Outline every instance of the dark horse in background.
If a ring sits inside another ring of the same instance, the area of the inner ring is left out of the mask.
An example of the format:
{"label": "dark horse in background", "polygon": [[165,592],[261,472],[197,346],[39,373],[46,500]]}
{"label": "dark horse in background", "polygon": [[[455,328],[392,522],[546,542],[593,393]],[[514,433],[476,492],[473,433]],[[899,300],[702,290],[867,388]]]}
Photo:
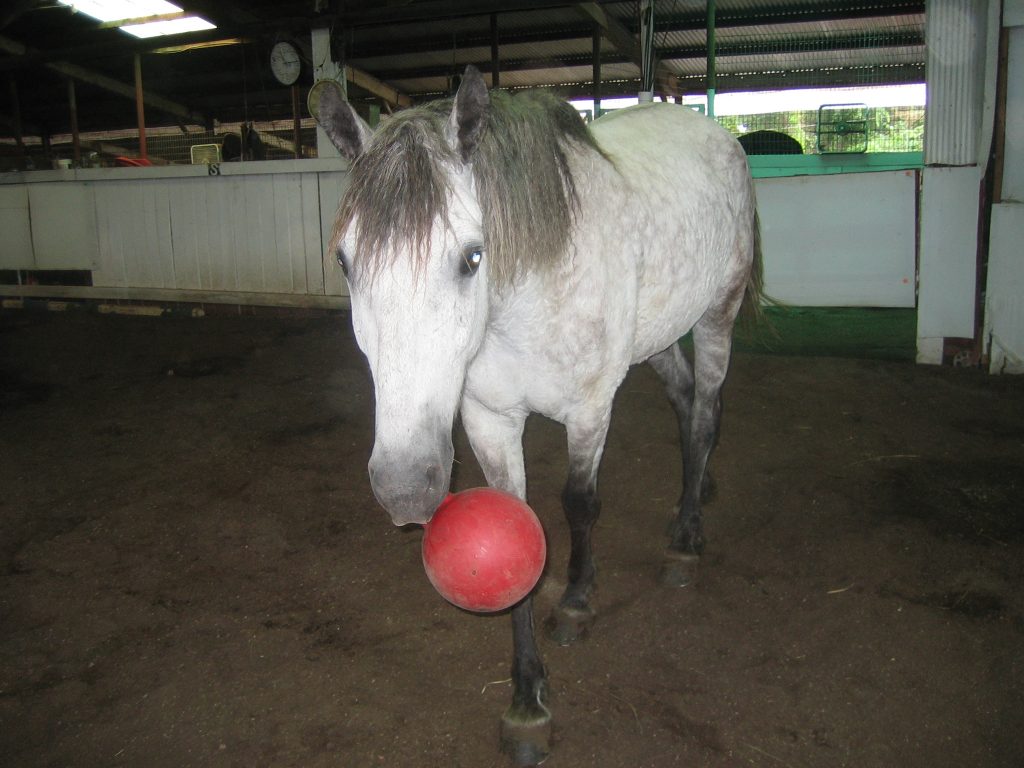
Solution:
{"label": "dark horse in background", "polygon": [[[571,469],[561,498],[572,536],[567,586],[550,622],[553,639],[567,645],[593,620],[591,532],[600,510],[596,481],[616,391],[631,365],[648,361],[662,378],[681,425],[684,483],[661,573],[666,584],[688,584],[705,543],[701,523],[701,495],[708,490],[707,464],[718,434],[721,390],[729,364],[733,324],[745,298],[756,307],[761,296],[761,269],[752,183],[743,150],[729,132],[681,105],[649,104],[611,113],[588,128],[571,106],[543,93],[489,93],[479,72],[469,67],[455,98],[399,112],[374,132],[334,92],[326,91],[317,117],[332,141],[352,163],[349,186],[340,204],[332,245],[350,284],[353,330],[371,368],[376,396],[375,441],[368,468],[373,491],[396,525],[427,522],[448,491],[453,457],[452,429],[458,412],[489,485],[526,498],[522,437],[528,413],[537,412],[565,424]],[[548,752],[551,716],[546,704],[546,674],[535,640],[531,597],[513,607],[513,701],[502,720],[502,746],[520,765],[540,762]],[[676,340],[693,331],[694,363],[685,357]]]}

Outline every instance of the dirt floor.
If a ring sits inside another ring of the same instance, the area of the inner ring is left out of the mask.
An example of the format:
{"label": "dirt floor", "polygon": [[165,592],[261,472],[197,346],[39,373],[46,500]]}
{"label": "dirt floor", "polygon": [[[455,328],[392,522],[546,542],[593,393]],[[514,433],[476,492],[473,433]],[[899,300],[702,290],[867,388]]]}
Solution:
{"label": "dirt floor", "polygon": [[[507,616],[479,617],[450,607],[430,588],[419,559],[420,531],[394,529],[372,499],[365,468],[372,441],[373,403],[368,371],[351,338],[347,317],[161,319],[0,313],[0,765],[179,768],[187,766],[500,766],[497,720],[509,701],[510,630]],[[589,638],[571,649],[543,640],[556,722],[550,766],[983,767],[1024,766],[1024,381],[906,363],[740,353],[734,358],[715,469],[720,496],[706,508],[707,552],[697,586],[673,591],[657,583],[668,513],[679,490],[676,424],[652,371],[637,368],[621,389],[601,476],[604,510],[595,538],[599,561],[598,620]],[[530,500],[549,532],[549,568],[537,596],[539,617],[547,614],[563,582],[568,540],[558,501],[566,467],[563,429],[537,418],[526,432]],[[481,484],[479,472],[459,435],[457,488]]]}

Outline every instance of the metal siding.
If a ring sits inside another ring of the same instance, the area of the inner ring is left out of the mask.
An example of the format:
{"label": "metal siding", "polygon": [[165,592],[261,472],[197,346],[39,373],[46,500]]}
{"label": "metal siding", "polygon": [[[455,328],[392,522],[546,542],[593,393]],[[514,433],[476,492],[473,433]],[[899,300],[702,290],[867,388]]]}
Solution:
{"label": "metal siding", "polygon": [[325,282],[325,295],[344,296],[349,295],[347,283],[341,270],[337,263],[335,253],[327,251],[334,223],[335,215],[342,195],[347,187],[348,173],[337,173],[322,173],[318,175],[319,192],[321,247],[320,251]]}
{"label": "metal siding", "polygon": [[979,169],[972,167],[926,167],[923,171],[921,198],[920,280],[918,308],[918,338],[970,337],[974,337],[974,323],[979,185]]}
{"label": "metal siding", "polygon": [[64,181],[31,185],[28,191],[35,269],[69,269],[88,270],[93,268],[97,260],[96,239],[96,219],[91,185],[87,182]]}
{"label": "metal siding", "polygon": [[1021,243],[1024,238],[1024,204],[1006,203],[993,206],[988,281],[986,296],[984,338],[990,345],[990,372],[1024,373],[1024,259],[1020,259]]}
{"label": "metal siding", "polygon": [[29,199],[27,186],[0,186],[0,230],[3,234],[2,248],[0,246],[0,269],[35,269],[29,209]]}
{"label": "metal siding", "polygon": [[300,190],[301,198],[302,222],[301,234],[303,239],[302,254],[302,261],[307,293],[322,295],[326,293],[325,284],[324,248],[320,232],[320,222],[322,217],[331,213],[334,209],[326,212],[322,211],[319,193],[319,179],[322,174],[300,174],[301,184]]}
{"label": "metal siding", "polygon": [[1024,25],[1008,29],[1008,54],[1007,59],[1005,133],[1002,190],[1002,199],[1024,202]]}
{"label": "metal siding", "polygon": [[196,192],[200,188],[189,179],[168,179],[166,185],[169,202],[169,214],[173,246],[174,284],[176,288],[198,290],[203,288],[202,250],[198,240],[199,229],[196,220],[202,206],[197,206]]}
{"label": "metal siding", "polygon": [[913,307],[915,302],[915,220],[916,178],[912,171],[757,179],[756,187],[764,253],[766,292],[775,298],[794,305],[829,306]]}
{"label": "metal siding", "polygon": [[967,165],[976,163],[982,105],[986,10],[986,0],[933,0],[928,4],[925,24],[927,45],[926,50],[928,93],[924,147],[926,164]]}
{"label": "metal siding", "polygon": [[94,275],[94,285],[216,291],[241,291],[263,293],[322,294],[324,287],[316,174],[289,173],[220,177],[123,181],[96,184],[97,248],[99,254]]}

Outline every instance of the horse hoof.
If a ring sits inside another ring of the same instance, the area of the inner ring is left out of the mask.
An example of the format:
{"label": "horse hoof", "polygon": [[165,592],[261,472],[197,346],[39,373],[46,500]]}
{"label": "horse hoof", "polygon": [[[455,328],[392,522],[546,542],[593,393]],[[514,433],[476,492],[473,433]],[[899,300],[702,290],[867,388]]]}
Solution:
{"label": "horse hoof", "polygon": [[516,766],[535,766],[541,764],[549,755],[552,728],[551,715],[545,708],[540,714],[520,713],[510,710],[503,716],[501,723],[500,750],[513,760]]}
{"label": "horse hoof", "polygon": [[684,553],[669,549],[666,553],[661,573],[661,583],[666,586],[679,588],[691,585],[696,580],[697,570],[700,559],[699,555]]}
{"label": "horse hoof", "polygon": [[593,623],[595,615],[594,611],[591,607],[580,608],[557,606],[552,611],[546,623],[546,627],[549,638],[561,646],[567,646],[584,637]]}

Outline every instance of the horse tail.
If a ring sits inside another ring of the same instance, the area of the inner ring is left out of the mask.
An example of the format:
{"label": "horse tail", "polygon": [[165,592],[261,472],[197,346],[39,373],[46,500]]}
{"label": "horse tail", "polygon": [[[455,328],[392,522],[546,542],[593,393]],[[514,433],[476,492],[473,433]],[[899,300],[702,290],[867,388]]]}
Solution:
{"label": "horse tail", "polygon": [[752,262],[745,289],[741,311],[744,321],[754,325],[759,325],[766,321],[764,310],[765,303],[772,303],[764,291],[763,259],[759,215],[755,207],[752,224],[753,248]]}

